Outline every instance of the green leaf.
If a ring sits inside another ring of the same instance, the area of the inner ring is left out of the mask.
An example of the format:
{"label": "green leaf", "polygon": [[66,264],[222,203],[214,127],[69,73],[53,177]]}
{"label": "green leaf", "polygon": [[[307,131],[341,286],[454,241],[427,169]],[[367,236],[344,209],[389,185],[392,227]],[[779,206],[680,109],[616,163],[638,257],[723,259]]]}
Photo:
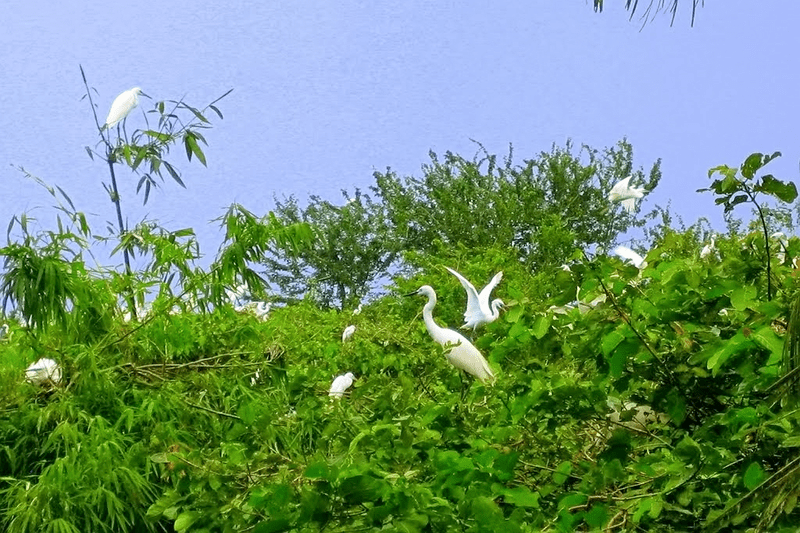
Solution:
{"label": "green leaf", "polygon": [[505,314],[505,321],[509,323],[516,323],[523,314],[524,309],[522,305],[516,305],[507,312]]}
{"label": "green leaf", "polygon": [[539,508],[539,496],[538,492],[534,492],[527,488],[521,486],[506,490],[504,493],[504,500],[508,503],[522,507]]}
{"label": "green leaf", "polygon": [[754,153],[748,156],[744,162],[741,166],[741,174],[748,179],[752,179],[757,171],[764,166],[763,158],[763,154],[759,153]]}
{"label": "green leaf", "polygon": [[744,310],[748,308],[755,309],[755,307],[758,303],[756,299],[757,293],[757,288],[751,285],[739,287],[733,290],[729,296],[732,306],[737,310]]}
{"label": "green leaf", "polygon": [[607,357],[625,338],[618,330],[614,330],[605,336],[602,341],[601,348],[603,355]]}
{"label": "green leaf", "polygon": [[789,203],[793,202],[798,196],[797,188],[793,182],[785,183],[771,175],[765,175],[762,179],[761,184],[754,188],[755,190],[769,194],[772,196],[777,198],[784,202]]}
{"label": "green leaf", "polygon": [[752,490],[762,483],[768,476],[758,462],[754,462],[749,465],[744,474],[743,480],[745,486],[748,490]]}
{"label": "green leaf", "polygon": [[533,325],[530,330],[531,334],[538,339],[542,339],[546,334],[549,329],[552,319],[552,315],[547,315],[543,316],[538,316],[534,321]]}
{"label": "green leaf", "polygon": [[309,479],[313,479],[326,478],[329,474],[329,469],[326,463],[322,462],[318,462],[308,466],[305,472],[305,477]]}
{"label": "green leaf", "polygon": [[204,154],[197,142],[195,133],[190,132],[185,135],[185,144],[188,158],[191,162],[191,155],[194,154],[201,163],[206,167],[206,159]]}
{"label": "green leaf", "polygon": [[200,513],[193,511],[187,511],[180,514],[175,521],[173,526],[176,532],[187,531],[191,526],[195,522],[200,518]]}
{"label": "green leaf", "polygon": [[146,130],[142,133],[159,140],[163,142],[168,142],[171,140],[171,136],[168,134],[151,130]]}

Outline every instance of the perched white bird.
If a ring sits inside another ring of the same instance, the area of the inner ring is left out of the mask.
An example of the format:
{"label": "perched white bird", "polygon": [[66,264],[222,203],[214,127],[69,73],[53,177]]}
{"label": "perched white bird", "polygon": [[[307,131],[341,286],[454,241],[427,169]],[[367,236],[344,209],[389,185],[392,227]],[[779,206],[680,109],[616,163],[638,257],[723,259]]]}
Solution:
{"label": "perched white bird", "polygon": [[713,253],[715,249],[715,239],[713,235],[711,236],[710,242],[703,247],[700,253],[700,258],[705,259]]}
{"label": "perched white bird", "polygon": [[9,331],[9,327],[8,324],[3,324],[0,328],[0,339],[2,339],[6,337]]}
{"label": "perched white bird", "polygon": [[103,129],[111,128],[126,118],[131,111],[138,105],[138,98],[142,91],[138,86],[121,93],[116,97],[112,104]]}
{"label": "perched white bird", "polygon": [[359,304],[357,308],[354,310],[352,314],[354,315],[358,315],[362,312],[363,304]]}
{"label": "perched white bird", "polygon": [[788,249],[788,241],[785,234],[782,232],[776,232],[771,235],[771,239],[776,239],[778,242],[778,249],[776,254],[779,264],[783,264],[786,257],[786,253]]}
{"label": "perched white bird", "polygon": [[609,193],[608,198],[610,202],[621,202],[624,208],[631,214],[635,209],[635,200],[644,196],[644,188],[633,188],[629,186],[631,176],[628,177],[618,182],[614,185]]}
{"label": "perched white bird", "polygon": [[61,370],[59,366],[54,360],[47,358],[41,358],[29,366],[26,370],[26,380],[36,385],[41,385],[48,381],[57,384],[61,381]]}
{"label": "perched white bird", "polygon": [[263,321],[266,320],[271,309],[271,303],[261,301],[256,303],[254,310],[254,313],[256,317]]}
{"label": "perched white bird", "polygon": [[620,245],[616,247],[613,251],[614,253],[627,261],[629,261],[635,266],[640,269],[641,269],[647,266],[647,264],[643,257],[631,249],[625,246]]}
{"label": "perched white bird", "polygon": [[438,326],[432,316],[432,311],[437,302],[436,293],[432,287],[425,285],[410,295],[419,294],[428,296],[428,301],[423,309],[423,316],[426,328],[432,339],[444,347],[447,360],[454,366],[472,375],[481,381],[495,378],[486,360],[475,346],[461,334],[456,331]]}
{"label": "perched white bird", "polygon": [[503,307],[504,303],[501,299],[494,299],[490,305],[489,300],[492,291],[502,278],[503,272],[498,272],[479,294],[475,288],[469,281],[456,271],[448,267],[444,267],[457,278],[467,293],[467,306],[464,315],[465,322],[462,326],[463,329],[471,328],[473,331],[480,326],[495,321],[499,316],[499,308]]}
{"label": "perched white bird", "polygon": [[330,388],[329,395],[331,397],[341,398],[347,389],[352,386],[355,377],[353,373],[349,372],[338,376],[334,379]]}
{"label": "perched white bird", "polygon": [[348,325],[343,332],[342,337],[342,342],[345,342],[350,339],[353,335],[356,329],[356,325]]}

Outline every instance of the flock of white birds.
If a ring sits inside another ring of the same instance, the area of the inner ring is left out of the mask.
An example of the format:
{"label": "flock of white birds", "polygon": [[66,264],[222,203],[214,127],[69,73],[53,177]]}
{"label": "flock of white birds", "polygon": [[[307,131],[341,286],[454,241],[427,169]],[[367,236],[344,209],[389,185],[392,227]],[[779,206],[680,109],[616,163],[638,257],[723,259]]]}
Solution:
{"label": "flock of white birds", "polygon": [[[433,319],[432,312],[437,302],[436,293],[430,285],[424,285],[410,295],[423,295],[429,299],[423,308],[423,318],[426,328],[432,339],[444,347],[446,359],[455,367],[466,372],[482,382],[496,379],[487,361],[476,347],[463,335],[455,330],[441,327]],[[478,327],[496,321],[504,304],[500,298],[490,301],[491,293],[501,280],[503,273],[499,271],[480,292],[462,275],[450,267],[444,267],[459,280],[467,295],[467,302],[462,329],[472,329],[473,334]],[[146,96],[139,87],[134,87],[118,95],[113,102],[101,131],[111,128],[123,121],[138,104],[140,95]],[[56,362],[47,358],[41,358],[26,369],[26,379],[35,384],[51,383],[58,384],[61,380],[61,370]],[[620,202],[629,213],[634,212],[636,199],[644,197],[644,189],[630,187],[631,175],[614,185],[608,195],[609,202]],[[271,305],[266,302],[242,302],[246,295],[244,286],[237,286],[234,290],[226,289],[228,297],[237,312],[249,312],[263,320],[267,318]],[[341,398],[356,378],[351,371],[334,378],[329,391],[331,398]],[[646,264],[641,256],[623,245],[613,251],[639,268]],[[342,335],[342,343],[352,339],[356,329],[356,325],[348,325]],[[150,308],[137,309],[137,316],[141,318],[149,313]],[[4,325],[0,339],[8,332],[8,326]],[[358,315],[363,308],[360,304],[352,315]],[[124,318],[127,322],[131,317],[129,312]],[[257,382],[258,375],[252,381]]]}

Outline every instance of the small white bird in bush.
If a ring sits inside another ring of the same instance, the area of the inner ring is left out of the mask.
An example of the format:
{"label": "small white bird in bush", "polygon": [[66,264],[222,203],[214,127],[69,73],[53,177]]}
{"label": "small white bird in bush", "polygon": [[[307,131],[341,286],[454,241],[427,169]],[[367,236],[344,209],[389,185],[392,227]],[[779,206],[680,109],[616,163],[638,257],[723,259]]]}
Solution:
{"label": "small white bird in bush", "polygon": [[621,202],[624,208],[630,213],[634,212],[636,199],[642,198],[645,192],[643,188],[632,188],[629,184],[631,176],[628,177],[618,182],[614,185],[609,193],[608,198],[610,202]]}
{"label": "small white bird in bush", "polygon": [[55,384],[60,383],[62,375],[60,367],[54,360],[47,358],[41,358],[29,366],[26,370],[26,380],[35,385],[41,385],[49,381]]}
{"label": "small white bird in bush", "polygon": [[703,247],[700,253],[700,259],[704,259],[710,256],[714,252],[715,248],[715,239],[713,235],[711,236],[710,242]]}
{"label": "small white bird in bush", "polygon": [[144,94],[138,86],[121,93],[116,97],[112,104],[104,126],[103,130],[111,128],[126,118],[131,111],[138,105],[138,96]]}
{"label": "small white bird in bush", "polygon": [[264,322],[268,317],[269,313],[271,309],[271,303],[261,301],[256,304],[254,311],[255,316]]}
{"label": "small white bird in bush", "polygon": [[351,387],[354,381],[355,377],[352,372],[350,372],[338,376],[334,379],[330,388],[329,395],[330,397],[341,398],[347,389]]}
{"label": "small white bird in bush", "polygon": [[489,299],[492,291],[502,278],[503,272],[498,272],[479,294],[471,282],[470,282],[459,273],[453,269],[445,266],[446,269],[458,279],[465,290],[467,295],[467,306],[464,315],[465,322],[462,326],[463,330],[471,328],[473,331],[479,326],[493,322],[499,317],[499,309],[503,307],[504,303],[501,299],[494,299],[490,304]]}
{"label": "small white bird in bush", "polygon": [[9,330],[9,328],[8,324],[3,324],[0,328],[0,339],[1,339],[5,338],[8,334]]}
{"label": "small white bird in bush", "polygon": [[447,360],[454,366],[470,374],[481,381],[491,380],[495,377],[486,360],[475,346],[459,332],[438,326],[432,316],[432,311],[437,302],[436,293],[432,287],[425,285],[407,296],[419,294],[427,296],[428,300],[423,309],[423,317],[426,328],[432,339],[444,347]]}
{"label": "small white bird in bush", "polygon": [[359,304],[357,308],[354,310],[352,314],[354,315],[358,315],[362,312],[363,304]]}
{"label": "small white bird in bush", "polygon": [[352,338],[353,335],[356,330],[356,326],[354,325],[348,325],[343,332],[342,337],[342,342],[345,342]]}

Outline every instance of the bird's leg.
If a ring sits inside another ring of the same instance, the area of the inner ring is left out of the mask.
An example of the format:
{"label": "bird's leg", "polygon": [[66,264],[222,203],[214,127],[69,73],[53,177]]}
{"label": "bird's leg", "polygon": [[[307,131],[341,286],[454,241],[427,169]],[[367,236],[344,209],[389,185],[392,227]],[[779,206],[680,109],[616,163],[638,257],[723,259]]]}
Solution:
{"label": "bird's leg", "polygon": [[461,388],[461,404],[463,405],[465,401],[466,397],[471,385],[471,381],[465,381],[463,376],[464,372],[460,370],[459,375],[461,382],[462,387]]}

